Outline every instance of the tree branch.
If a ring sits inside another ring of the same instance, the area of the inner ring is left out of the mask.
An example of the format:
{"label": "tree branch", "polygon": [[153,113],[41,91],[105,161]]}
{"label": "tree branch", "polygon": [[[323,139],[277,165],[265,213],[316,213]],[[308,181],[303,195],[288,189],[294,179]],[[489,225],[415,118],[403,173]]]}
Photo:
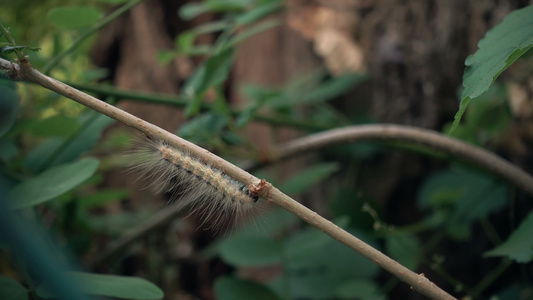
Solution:
{"label": "tree branch", "polygon": [[[316,150],[336,144],[372,140],[409,142],[426,146],[433,150],[447,153],[473,163],[500,176],[533,196],[533,177],[517,166],[486,150],[436,132],[429,130],[407,126],[386,124],[378,125],[360,125],[328,130],[291,141],[267,151],[265,158],[260,164],[261,165],[285,159],[302,153]],[[243,167],[248,170],[258,168],[257,164]]]}
{"label": "tree branch", "polygon": [[147,135],[167,142],[171,145],[216,166],[230,176],[249,187],[250,191],[255,192],[262,198],[281,206],[288,211],[298,216],[306,222],[329,235],[372,261],[408,284],[415,290],[433,299],[456,299],[434,284],[422,274],[417,274],[355,237],[336,225],[287,196],[267,182],[259,179],[208,151],[176,136],[167,131],[106,103],[45,75],[32,68],[29,64],[17,65],[0,58],[0,68],[7,70],[7,75],[19,74],[17,78],[39,84],[48,89],[93,109],[142,132]]}

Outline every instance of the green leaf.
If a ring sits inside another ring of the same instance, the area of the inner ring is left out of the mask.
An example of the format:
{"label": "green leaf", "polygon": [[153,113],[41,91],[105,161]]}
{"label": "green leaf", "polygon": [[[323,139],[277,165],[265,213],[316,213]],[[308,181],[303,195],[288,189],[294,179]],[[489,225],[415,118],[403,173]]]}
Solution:
{"label": "green leaf", "polygon": [[2,86],[10,88],[16,91],[17,85],[13,80],[9,79],[6,78],[4,74],[0,73],[0,86]]}
{"label": "green leaf", "polygon": [[271,100],[281,96],[281,92],[279,90],[269,87],[262,86],[250,84],[246,84],[242,89],[243,94],[247,97],[255,102],[263,103]]}
{"label": "green leaf", "polygon": [[123,200],[129,196],[129,191],[124,189],[110,189],[106,190],[103,190],[85,197],[80,198],[77,203],[80,207],[89,208],[98,207],[111,202],[116,201]]}
{"label": "green leaf", "polygon": [[41,50],[40,48],[25,46],[7,46],[5,47],[1,47],[0,49],[0,53],[5,54],[14,53],[12,52],[27,50],[33,51],[35,52]]}
{"label": "green leaf", "polygon": [[180,34],[176,37],[175,43],[178,48],[179,52],[185,52],[192,48],[194,45],[194,43],[196,36],[193,31],[187,31]]}
{"label": "green leaf", "polygon": [[39,136],[50,136],[67,137],[73,134],[80,129],[80,125],[77,119],[62,115],[58,115],[42,120],[35,121],[30,123],[26,129],[34,135]]}
{"label": "green leaf", "polygon": [[165,66],[178,56],[179,54],[181,54],[174,50],[170,51],[162,50],[164,51],[159,51],[157,54],[157,58],[158,62],[161,66]]}
{"label": "green leaf", "polygon": [[496,295],[492,295],[489,299],[500,300],[508,300],[527,299],[527,295],[531,295],[531,287],[527,283],[521,284],[510,282],[507,286],[502,289],[498,291]]}
{"label": "green leaf", "polygon": [[244,13],[237,17],[236,22],[239,25],[244,25],[252,23],[258,20],[279,10],[283,7],[283,3],[280,1],[271,1],[273,2],[266,3]]}
{"label": "green leaf", "polygon": [[82,75],[83,77],[79,79],[84,81],[82,82],[99,82],[104,81],[105,78],[110,77],[110,70],[106,68],[91,68],[89,69],[85,69]]}
{"label": "green leaf", "polygon": [[208,7],[207,7],[202,3],[194,2],[196,3],[187,3],[181,6],[178,13],[180,18],[183,20],[188,21],[194,18],[203,13],[208,12]]}
{"label": "green leaf", "polygon": [[286,243],[287,255],[289,256],[291,265],[300,265],[304,266],[311,260],[315,257],[317,252],[325,246],[329,241],[330,237],[326,235],[319,231],[310,228],[300,232],[292,236],[288,239]]}
{"label": "green leaf", "polygon": [[333,99],[342,95],[359,84],[361,82],[366,79],[366,75],[356,74],[349,74],[330,79],[326,81],[315,83],[316,87],[310,89],[305,84],[294,91],[290,91],[288,97],[278,98],[273,101],[267,102],[269,106],[277,108],[284,107],[323,103]]}
{"label": "green leaf", "polygon": [[[299,266],[306,267],[304,266],[316,257],[318,252],[331,242],[331,237],[313,228],[309,228],[299,232],[288,239],[284,248],[287,249],[287,255],[290,259],[291,267]],[[349,218],[342,217],[335,221],[335,224],[342,228],[345,228],[349,222]]]}
{"label": "green leaf", "polygon": [[186,106],[185,111],[185,116],[190,117],[197,115],[200,111],[202,103],[202,101],[203,93],[202,95],[198,95],[191,99],[190,103]]}
{"label": "green leaf", "polygon": [[193,140],[197,142],[208,142],[213,139],[214,136],[218,136],[222,131],[228,123],[228,118],[222,115],[210,113],[206,113],[196,117],[188,122],[182,125],[179,132],[179,136],[189,140]]}
{"label": "green leaf", "polygon": [[27,180],[14,187],[11,193],[12,208],[23,208],[33,206],[53,199],[75,188],[84,182],[95,173],[99,164],[99,160],[92,158],[86,158],[77,162],[62,165],[49,169],[35,177]]}
{"label": "green leaf", "polygon": [[[144,279],[136,277],[131,277],[111,275],[107,275],[87,273],[77,272],[69,272],[69,275],[75,280],[79,282],[83,292],[92,295],[112,297],[123,299],[141,300],[162,299],[164,295],[162,290],[152,283]],[[41,297],[46,298],[50,298],[54,297],[54,294],[47,290],[46,285],[40,285],[37,289],[37,294]]]}
{"label": "green leaf", "polygon": [[[290,294],[293,299],[335,299],[338,288],[348,279],[370,279],[379,273],[379,267],[367,259],[346,246],[332,239],[328,236],[321,232],[317,232],[325,237],[324,241],[313,245],[312,247],[307,247],[307,251],[302,251],[304,247],[294,253],[291,247],[296,246],[301,242],[306,244],[311,245],[318,236],[314,237],[310,235],[305,240],[299,239],[291,242],[285,247],[288,251],[287,256],[288,263],[285,267],[286,273],[290,278],[285,279],[291,283],[291,287]],[[375,247],[379,247],[371,237],[361,232],[348,228],[347,231]],[[286,290],[283,286],[283,278],[274,283],[275,289],[281,292]],[[344,223],[348,223],[349,219],[345,219]]]}
{"label": "green leaf", "polygon": [[470,225],[473,221],[477,220],[503,208],[507,203],[507,190],[506,186],[498,182],[493,178],[481,173],[463,170],[458,170],[454,169],[438,173],[427,178],[419,192],[418,197],[418,203],[421,208],[433,208],[436,214],[444,214],[448,220],[445,224],[449,233],[456,238],[468,238]]}
{"label": "green leaf", "polygon": [[268,288],[260,284],[247,280],[243,280],[235,278],[229,277],[221,277],[216,281],[215,286],[215,293],[218,300],[252,299],[257,300],[280,300],[282,299]]}
{"label": "green leaf", "polygon": [[223,30],[229,26],[229,23],[226,21],[216,21],[199,26],[187,31],[181,33],[175,38],[175,43],[177,50],[172,51],[168,52],[168,56],[172,55],[172,59],[179,55],[207,55],[213,53],[211,45],[194,45],[197,36],[202,34],[214,32]]}
{"label": "green leaf", "polygon": [[292,177],[290,178],[282,185],[281,190],[288,194],[299,194],[307,190],[312,186],[330,176],[339,169],[340,166],[336,163],[323,163],[321,164],[317,164],[313,166],[306,169],[300,171]]}
{"label": "green leaf", "polygon": [[212,11],[223,12],[227,12],[240,11],[244,10],[255,2],[254,0],[208,0],[204,2],[209,8]]}
{"label": "green leaf", "polygon": [[[181,34],[180,35],[180,36],[184,34],[187,35],[187,34],[191,34],[194,36],[203,34],[216,32],[224,30],[231,26],[232,24],[226,20],[220,20],[218,21],[210,22],[193,28]],[[190,37],[187,39],[191,39]]]}
{"label": "green leaf", "polygon": [[5,162],[12,160],[17,154],[19,151],[16,142],[10,139],[0,139],[0,160],[2,160]]}
{"label": "green leaf", "polygon": [[[36,148],[26,157],[25,164],[31,171],[39,171],[47,163],[52,166],[73,161],[89,150],[93,148],[98,141],[104,129],[114,122],[114,120],[102,114],[94,112],[89,112],[79,116],[79,123],[83,125],[80,131],[75,137],[65,144],[65,138],[52,138],[44,142]],[[50,163],[49,160],[51,156],[58,154]]]}
{"label": "green leaf", "polygon": [[229,26],[229,23],[225,21],[216,21],[218,22],[213,22],[202,25],[181,33],[175,38],[175,43],[177,50],[172,52],[176,54],[173,56],[182,55],[207,55],[213,53],[211,45],[206,44],[194,45],[197,36],[205,33],[209,33],[223,30]]}
{"label": "green leaf", "polygon": [[201,83],[198,87],[198,91],[202,92],[207,90],[210,87],[220,84],[226,80],[230,69],[233,57],[233,49],[228,49],[217,54],[206,61],[205,66],[205,72],[202,77]]}
{"label": "green leaf", "polygon": [[236,121],[236,125],[238,128],[242,128],[246,126],[246,124],[252,120],[256,114],[256,113],[259,108],[258,106],[250,106],[245,110],[240,113]]}
{"label": "green leaf", "polygon": [[[362,192],[359,188],[354,186],[353,182],[346,182],[340,186],[338,186],[332,194],[329,203],[329,211],[331,215],[337,217],[344,216],[350,218],[351,221],[350,226],[356,228],[369,231],[374,230],[374,220],[370,214],[362,209],[366,205],[371,207],[377,211],[381,216],[381,205],[374,200],[370,195]],[[352,173],[344,175],[347,176],[351,176],[354,174]]]}
{"label": "green leaf", "polygon": [[120,4],[125,3],[131,0],[98,0],[99,2],[113,4]]}
{"label": "green leaf", "polygon": [[220,253],[223,260],[232,265],[237,266],[251,266],[253,267],[270,265],[281,262],[282,248],[280,244],[266,237],[254,236],[244,236],[235,236],[224,241],[220,246]]}
{"label": "green leaf", "polygon": [[216,90],[216,97],[212,103],[211,112],[226,116],[229,118],[231,117],[231,110],[228,103],[227,99],[226,99],[224,94],[223,87],[217,85]]}
{"label": "green leaf", "polygon": [[530,263],[533,259],[533,211],[526,218],[504,243],[493,249],[485,253],[485,256],[506,256],[514,260],[519,263]]}
{"label": "green leaf", "polygon": [[[296,216],[279,207],[273,208],[253,218],[247,226],[242,226],[236,230],[228,237],[225,239],[230,239],[235,236],[268,237],[276,236],[286,228],[296,224],[301,220]],[[255,224],[260,224],[261,229],[259,232]],[[224,239],[221,243],[222,245],[225,241]]]}
{"label": "green leaf", "polygon": [[231,66],[233,54],[233,49],[229,48],[209,58],[202,66],[201,65],[189,79],[184,87],[184,93],[193,100],[186,106],[186,115],[190,116],[198,113],[200,109],[203,95],[210,87],[223,83],[227,79]]}
{"label": "green leaf", "polygon": [[0,276],[0,299],[19,300],[25,300],[29,299],[28,295],[28,291],[23,285],[16,281],[8,277]]}
{"label": "green leaf", "polygon": [[241,42],[252,36],[269,29],[273,28],[282,24],[279,20],[266,20],[252,27],[248,28],[239,34],[234,37],[224,45],[224,49],[231,49]]}
{"label": "green leaf", "polygon": [[342,283],[336,290],[336,298],[345,299],[371,300],[383,300],[387,299],[385,295],[379,290],[379,286],[373,281],[365,279],[353,279]]}
{"label": "green leaf", "polygon": [[522,55],[530,49],[533,45],[533,6],[529,6],[515,11],[510,14],[498,25],[489,31],[483,39],[478,44],[479,49],[475,54],[467,58],[465,62],[466,67],[463,79],[464,90],[462,94],[459,110],[456,114],[450,132],[453,132],[458,125],[470,100],[484,93],[501,73]]}
{"label": "green leaf", "polygon": [[454,205],[456,203],[457,199],[462,193],[464,179],[454,171],[450,170],[434,174],[426,178],[421,189],[418,191],[418,203],[419,207],[424,208],[448,206]]}
{"label": "green leaf", "polygon": [[[474,99],[469,103],[468,108],[463,116],[462,122],[454,130],[454,137],[473,144],[482,146],[494,138],[500,137],[511,124],[512,117],[511,112],[507,109],[503,109],[506,105],[507,91],[504,85],[500,83],[495,83],[484,93]],[[448,133],[453,122],[450,122],[444,126],[443,131]]]}
{"label": "green leaf", "polygon": [[210,0],[202,2],[188,3],[180,7],[179,14],[180,18],[186,21],[190,20],[204,13],[211,12],[224,12],[241,11],[247,7],[252,2],[249,0]]}
{"label": "green leaf", "polygon": [[62,146],[65,141],[65,138],[57,138],[53,137],[46,140],[36,147],[29,152],[25,159],[24,164],[30,171],[34,172],[38,172],[44,165],[48,160],[50,156]]}
{"label": "green leaf", "polygon": [[0,136],[4,135],[11,127],[13,124],[17,115],[19,106],[19,100],[18,95],[15,90],[5,85],[0,85]]}
{"label": "green leaf", "polygon": [[250,121],[254,118],[257,112],[264,104],[271,100],[281,96],[280,91],[270,88],[254,85],[246,85],[241,91],[251,100],[251,104],[244,110],[240,113],[236,121],[237,127],[242,128]]}
{"label": "green leaf", "polygon": [[419,241],[415,236],[407,235],[389,235],[386,239],[386,248],[388,255],[397,261],[404,266],[412,270],[416,270],[420,263],[420,259],[422,256],[422,249],[421,245]]}
{"label": "green leaf", "polygon": [[91,227],[92,231],[99,232],[107,235],[114,236],[118,236],[124,234],[124,232],[129,230],[133,227],[141,223],[145,222],[152,217],[153,217],[153,213],[148,211],[141,211],[139,212],[125,212],[118,214],[99,215],[99,216],[93,215],[95,214],[86,217],[85,222]]}
{"label": "green leaf", "polygon": [[301,104],[318,103],[325,102],[331,100],[344,94],[355,87],[360,83],[367,79],[367,76],[359,74],[347,74],[337,77],[333,78],[322,83],[299,99],[301,99],[295,103],[301,102]]}
{"label": "green leaf", "polygon": [[77,29],[85,27],[89,27],[98,21],[102,15],[100,11],[95,8],[91,7],[83,6],[64,6],[62,7],[57,7],[52,9],[48,12],[47,17],[48,21],[58,27],[65,29]]}
{"label": "green leaf", "polygon": [[[328,236],[329,240],[325,247],[319,250],[319,258],[316,259],[317,266],[322,266],[318,268],[328,267],[331,277],[338,278],[337,283],[338,284],[341,278],[371,278],[379,273],[380,268],[366,258],[344,245],[332,239]],[[349,233],[359,238],[379,250],[379,247],[375,241],[369,236],[360,231],[349,228],[345,228]],[[338,222],[334,222],[342,227],[345,227]],[[348,223],[349,219],[346,219],[346,223]]]}
{"label": "green leaf", "polygon": [[435,207],[454,207],[458,218],[465,220],[474,220],[487,215],[502,208],[506,203],[506,191],[505,187],[497,182],[492,178],[479,173],[460,170],[448,170],[430,176],[425,182],[418,195],[418,202],[421,208]]}
{"label": "green leaf", "polygon": [[179,49],[177,53],[175,56],[181,55],[190,56],[206,56],[212,53],[213,51],[212,47],[209,45],[196,45],[198,46],[193,46],[187,49]]}
{"label": "green leaf", "polygon": [[469,221],[478,219],[489,215],[494,212],[499,210],[506,206],[507,202],[507,194],[508,194],[506,186],[497,182],[494,178],[483,176],[480,174],[474,174],[474,176],[469,178],[467,181],[462,184],[465,188],[462,195],[458,199],[455,209],[454,217],[460,219]]}

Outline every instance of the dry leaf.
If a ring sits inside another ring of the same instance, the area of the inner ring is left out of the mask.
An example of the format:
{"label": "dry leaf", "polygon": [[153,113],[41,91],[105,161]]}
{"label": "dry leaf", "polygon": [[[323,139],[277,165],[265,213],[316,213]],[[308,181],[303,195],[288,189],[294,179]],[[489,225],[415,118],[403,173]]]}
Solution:
{"label": "dry leaf", "polygon": [[527,87],[520,84],[514,83],[509,83],[508,88],[509,104],[512,112],[515,117],[520,119],[529,118],[533,115],[533,99],[531,91],[528,91]]}
{"label": "dry leaf", "polygon": [[341,75],[346,73],[361,72],[365,70],[365,58],[363,49],[357,42],[354,37],[354,32],[358,22],[357,14],[352,11],[341,11],[315,4],[301,4],[302,1],[291,1],[289,7],[289,26],[306,38],[312,41],[317,54],[323,58],[328,69],[333,75]]}

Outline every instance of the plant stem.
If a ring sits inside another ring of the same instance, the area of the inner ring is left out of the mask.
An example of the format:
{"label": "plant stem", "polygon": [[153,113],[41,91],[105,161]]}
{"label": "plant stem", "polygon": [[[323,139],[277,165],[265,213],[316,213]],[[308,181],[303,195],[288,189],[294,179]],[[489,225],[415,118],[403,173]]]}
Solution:
{"label": "plant stem", "polygon": [[512,263],[511,259],[503,259],[502,260],[499,265],[484,277],[472,290],[469,295],[475,299],[477,299],[481,293],[501,275]]}
{"label": "plant stem", "polygon": [[[16,46],[16,43],[14,39],[12,38],[10,33],[8,29],[6,28],[0,23],[0,31],[5,37],[9,44],[10,42],[11,46]],[[23,52],[21,50],[15,49],[14,51],[17,57],[20,62],[24,61],[25,59]]]}
{"label": "plant stem", "polygon": [[464,142],[430,130],[400,125],[380,124],[378,125],[365,125],[351,126],[325,131],[287,142],[268,151],[261,164],[278,161],[306,152],[312,151],[340,143],[375,140],[382,141],[397,141],[414,143],[429,147],[432,151],[442,151],[475,164],[500,176],[533,196],[533,177],[517,166],[484,149],[468,144]]}
{"label": "plant stem", "polygon": [[28,286],[29,290],[32,295],[35,295],[37,287],[36,286],[32,277],[31,277],[23,260],[18,253],[13,253],[13,254],[21,272]]}
{"label": "plant stem", "polygon": [[84,132],[90,125],[92,123],[98,118],[98,114],[93,112],[94,114],[83,123],[79,129],[72,133],[72,134],[62,141],[62,143],[49,155],[47,159],[42,162],[36,169],[38,171],[42,171],[51,166],[54,162],[75,139],[78,135]]}
{"label": "plant stem", "polygon": [[412,289],[432,299],[456,299],[437,286],[422,274],[417,274],[382,253],[296,201],[283,193],[264,180],[260,180],[254,176],[204,149],[169,132],[109,104],[92,97],[50,77],[46,76],[27,65],[20,66],[0,58],[0,68],[12,71],[6,73],[20,73],[22,79],[39,84],[48,89],[75,101],[136,129],[154,139],[162,140],[173,146],[217,167],[227,175],[248,186],[249,190],[260,197],[276,204],[299,217],[306,222],[359,253],[411,286]]}
{"label": "plant stem", "polygon": [[485,232],[486,235],[495,247],[496,246],[502,243],[502,241],[494,227],[491,223],[487,216],[485,216],[480,219],[480,224]]}
{"label": "plant stem", "polygon": [[[183,107],[187,105],[189,101],[187,98],[173,96],[173,95],[153,93],[142,92],[121,90],[110,86],[100,85],[83,84],[67,83],[73,87],[88,92],[101,94],[109,96],[113,96],[119,99],[137,100],[143,102]],[[322,124],[315,122],[309,122],[278,116],[268,116],[259,114],[254,116],[254,120],[281,126],[288,126],[308,130],[323,130],[332,128],[332,124]],[[203,102],[201,108],[204,110],[211,110],[212,104]],[[242,112],[235,109],[230,109],[231,116],[237,116]]]}
{"label": "plant stem", "polygon": [[275,187],[271,187],[268,200],[278,205],[299,217],[306,222],[318,229],[329,235],[336,240],[346,245],[355,251],[369,259],[401,280],[411,285],[412,289],[417,291],[433,299],[456,299],[438,287],[422,274],[417,274],[406,268],[405,267],[359,239],[353,236],[330,221],[318,215],[316,212],[312,211],[284,194]]}
{"label": "plant stem", "polygon": [[101,19],[96,23],[89,29],[80,35],[73,43],[73,44],[55,57],[43,68],[43,74],[49,74],[51,70],[61,62],[65,57],[71,53],[84,41],[90,36],[97,31],[133,7],[144,0],[132,0],[125,4],[118,9],[113,12],[105,17]]}

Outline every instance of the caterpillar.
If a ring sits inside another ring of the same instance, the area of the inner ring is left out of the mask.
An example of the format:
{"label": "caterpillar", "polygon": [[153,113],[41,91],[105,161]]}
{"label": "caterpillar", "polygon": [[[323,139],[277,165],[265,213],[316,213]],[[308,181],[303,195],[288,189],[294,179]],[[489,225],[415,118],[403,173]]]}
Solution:
{"label": "caterpillar", "polygon": [[171,193],[171,201],[182,200],[177,204],[183,207],[191,205],[193,212],[198,212],[202,220],[202,224],[209,220],[213,220],[212,227],[219,225],[225,221],[228,216],[242,213],[254,208],[260,197],[251,193],[247,186],[239,182],[212,165],[207,164],[183,151],[175,148],[160,140],[144,139],[138,143],[133,153],[135,157],[132,161],[132,170],[140,171],[140,177],[147,181],[147,186],[153,187],[156,193]]}

